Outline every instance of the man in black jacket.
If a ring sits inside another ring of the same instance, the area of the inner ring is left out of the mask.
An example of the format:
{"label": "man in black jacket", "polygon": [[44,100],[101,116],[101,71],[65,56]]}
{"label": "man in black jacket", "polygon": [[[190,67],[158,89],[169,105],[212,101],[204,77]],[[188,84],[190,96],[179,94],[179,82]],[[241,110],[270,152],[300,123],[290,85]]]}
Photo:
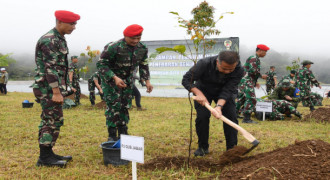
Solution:
{"label": "man in black jacket", "polygon": [[[233,51],[223,51],[217,56],[209,57],[199,60],[196,65],[191,68],[183,77],[182,84],[185,88],[196,96],[194,103],[197,114],[197,117],[195,122],[197,137],[198,135],[198,149],[194,152],[195,156],[203,156],[209,153],[208,149],[209,147],[208,141],[209,137],[209,120],[211,115],[209,110],[204,105],[214,102],[216,103],[215,110],[221,115],[223,115],[235,123],[238,124],[235,107],[235,96],[237,92],[238,85],[243,75],[244,71],[241,66],[238,53]],[[237,130],[228,125],[223,123],[224,132],[226,140],[226,146],[227,150],[232,148],[237,145]]]}

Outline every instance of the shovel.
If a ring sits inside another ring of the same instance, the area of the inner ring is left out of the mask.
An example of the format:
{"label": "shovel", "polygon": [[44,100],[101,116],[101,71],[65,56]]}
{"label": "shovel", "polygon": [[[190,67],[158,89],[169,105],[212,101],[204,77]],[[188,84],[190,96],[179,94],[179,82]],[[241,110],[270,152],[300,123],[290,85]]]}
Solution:
{"label": "shovel", "polygon": [[[231,121],[224,116],[223,115],[219,116],[218,112],[212,107],[207,103],[205,103],[205,106],[216,118],[221,120],[227,124],[234,128],[242,134],[244,138],[248,140],[252,145],[252,147],[247,150],[243,155],[247,154],[248,153],[254,149],[256,147],[257,147],[260,142],[253,136],[248,132],[237,124]],[[196,96],[191,97],[195,100],[196,98]],[[216,115],[216,116],[214,115],[215,113]]]}

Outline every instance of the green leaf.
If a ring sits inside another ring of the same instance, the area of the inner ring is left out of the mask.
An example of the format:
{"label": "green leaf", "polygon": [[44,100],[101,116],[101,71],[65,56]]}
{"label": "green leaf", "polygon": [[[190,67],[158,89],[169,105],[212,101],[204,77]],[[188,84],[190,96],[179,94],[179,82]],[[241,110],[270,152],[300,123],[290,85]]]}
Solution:
{"label": "green leaf", "polygon": [[187,48],[183,45],[177,45],[173,47],[174,51],[179,52],[181,54],[185,53],[186,49]]}
{"label": "green leaf", "polygon": [[170,11],[172,12],[168,12],[175,15],[177,15],[179,16],[180,15],[176,12]]}
{"label": "green leaf", "polygon": [[81,53],[80,56],[85,57],[85,53]]}

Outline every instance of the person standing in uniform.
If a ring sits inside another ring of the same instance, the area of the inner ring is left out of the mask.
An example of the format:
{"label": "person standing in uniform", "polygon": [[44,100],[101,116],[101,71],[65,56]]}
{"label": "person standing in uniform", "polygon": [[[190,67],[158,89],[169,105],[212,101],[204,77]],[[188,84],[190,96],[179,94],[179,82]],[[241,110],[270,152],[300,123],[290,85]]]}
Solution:
{"label": "person standing in uniform", "polygon": [[[148,56],[148,49],[144,44],[140,42],[142,34],[143,27],[134,23],[133,25],[127,26],[123,33],[124,38],[106,45],[97,63],[97,67],[101,77],[103,93],[107,106],[105,114],[106,118],[106,123],[108,130],[109,136],[108,140],[116,140],[122,134],[128,134],[127,129],[128,129],[127,124],[129,121],[129,115],[128,110],[131,106],[132,102],[134,78],[133,77],[134,71],[138,66],[140,77],[146,84],[148,94],[153,90],[153,86],[150,83],[150,77],[149,68],[146,60]],[[118,136],[116,135],[118,130]]]}
{"label": "person standing in uniform", "polygon": [[254,87],[260,88],[260,84],[257,81],[259,77],[266,79],[268,75],[261,75],[260,70],[261,66],[259,57],[260,58],[265,57],[267,52],[270,48],[265,45],[261,44],[258,44],[256,50],[256,55],[251,56],[247,59],[245,64],[244,65],[244,76],[241,80],[238,86],[239,88],[238,99],[236,103],[236,110],[239,115],[240,111],[242,107],[244,107],[243,108],[242,112],[244,116],[243,123],[258,123],[252,120],[251,119],[251,115],[254,110],[254,108],[256,104],[256,97]]}
{"label": "person standing in uniform", "polygon": [[273,89],[276,88],[277,80],[275,69],[275,66],[270,66],[270,70],[265,74],[267,75],[266,82],[266,90],[268,95],[270,95]]}
{"label": "person standing in uniform", "polygon": [[1,68],[0,83],[0,89],[1,93],[5,94],[5,95],[7,94],[7,90],[6,85],[7,85],[9,76],[5,68]]}
{"label": "person standing in uniform", "polygon": [[78,61],[78,57],[76,56],[71,56],[71,61],[72,61],[70,65],[69,75],[69,79],[72,86],[72,87],[76,89],[75,96],[74,95],[75,104],[77,105],[81,105],[80,100],[81,91],[79,83],[79,70],[77,65]]}
{"label": "person standing in uniform", "polygon": [[[40,154],[36,166],[57,166],[64,167],[67,163],[67,161],[72,160],[72,156],[61,156],[54,153],[52,149],[54,147],[60,132],[60,128],[64,122],[62,108],[63,98],[68,92],[67,86],[70,86],[68,75],[68,61],[67,56],[69,52],[68,50],[67,43],[64,36],[66,34],[71,34],[75,29],[77,22],[80,18],[78,14],[68,11],[59,10],[55,12],[56,22],[56,26],[40,38],[37,43],[35,55],[36,69],[35,81],[32,85],[34,94],[41,106],[42,107],[41,120],[39,127],[38,140],[39,144]],[[74,88],[71,89],[75,92]]]}
{"label": "person standing in uniform", "polygon": [[95,72],[88,80],[88,89],[90,93],[89,96],[90,101],[92,106],[96,105],[95,104],[95,87],[97,88],[101,97],[101,100],[104,100],[103,95],[103,91],[101,87],[101,80],[100,76],[98,72]]}
{"label": "person standing in uniform", "polygon": [[313,62],[308,60],[304,60],[302,63],[303,66],[300,68],[296,74],[296,86],[300,91],[300,96],[303,103],[304,105],[305,103],[308,108],[308,106],[310,107],[310,111],[314,111],[315,110],[314,106],[312,102],[311,93],[311,85],[314,85],[320,88],[321,90],[321,86],[320,83],[316,80],[314,75],[310,69]]}
{"label": "person standing in uniform", "polygon": [[[211,113],[205,106],[205,104],[210,104],[213,100],[216,104],[215,108],[219,115],[223,115],[238,125],[235,108],[235,96],[238,84],[243,76],[244,71],[240,64],[240,61],[238,53],[233,51],[224,51],[219,53],[219,55],[205,58],[198,61],[196,65],[191,68],[183,77],[182,84],[187,90],[193,93],[196,97],[194,104],[197,113],[197,117],[195,121],[196,131],[198,138],[198,148],[194,153],[195,156],[203,156],[209,153],[209,145],[208,141],[209,137],[209,124]],[[228,150],[237,145],[237,130],[233,128],[225,123],[223,123],[224,132],[226,140],[226,149]]]}

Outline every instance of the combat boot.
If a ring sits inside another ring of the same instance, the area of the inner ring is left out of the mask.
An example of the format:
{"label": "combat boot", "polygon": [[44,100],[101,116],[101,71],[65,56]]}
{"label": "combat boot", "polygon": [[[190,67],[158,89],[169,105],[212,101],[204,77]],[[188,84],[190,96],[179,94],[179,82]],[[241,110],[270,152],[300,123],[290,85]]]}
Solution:
{"label": "combat boot", "polygon": [[116,127],[108,127],[108,135],[109,133],[108,141],[117,141],[118,139],[117,135],[117,131]]}
{"label": "combat boot", "polygon": [[118,126],[118,136],[120,140],[120,136],[121,134],[128,135],[128,127],[125,125],[127,124]]}
{"label": "combat boot", "polygon": [[236,110],[237,118],[242,118],[244,117],[240,115],[239,111]]}
{"label": "combat boot", "polygon": [[137,107],[137,111],[146,111],[148,109],[141,107]]}
{"label": "combat boot", "polygon": [[296,116],[300,119],[302,119],[302,115],[299,113],[300,114],[295,114],[295,116]]}
{"label": "combat boot", "polygon": [[37,166],[41,166],[54,167],[54,166],[59,167],[65,167],[67,163],[67,161],[59,160],[55,158],[52,154],[51,149],[53,147],[48,147],[39,145],[40,151],[40,155],[38,160],[36,164]]}
{"label": "combat boot", "polygon": [[95,105],[95,101],[91,101],[91,105],[94,106]]}
{"label": "combat boot", "polygon": [[51,152],[52,156],[59,160],[71,161],[72,160],[72,156],[68,155],[69,156],[64,156],[58,155],[54,153],[52,148],[51,147]]}
{"label": "combat boot", "polygon": [[315,111],[315,110],[314,106],[310,106],[310,110],[311,112]]}
{"label": "combat boot", "polygon": [[252,114],[244,114],[244,118],[242,122],[243,123],[247,123],[256,124],[258,123],[250,119],[251,115]]}

